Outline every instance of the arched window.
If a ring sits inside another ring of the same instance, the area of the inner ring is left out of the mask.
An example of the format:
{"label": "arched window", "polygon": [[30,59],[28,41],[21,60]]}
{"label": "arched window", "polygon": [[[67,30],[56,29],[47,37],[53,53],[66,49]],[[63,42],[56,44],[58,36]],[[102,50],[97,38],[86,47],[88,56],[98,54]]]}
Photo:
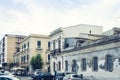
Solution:
{"label": "arched window", "polygon": [[94,57],[93,60],[93,71],[98,71],[98,57]]}
{"label": "arched window", "polygon": [[113,69],[113,56],[109,55],[106,55],[106,71],[110,71],[110,73]]}
{"label": "arched window", "polygon": [[68,61],[66,59],[65,64],[65,71],[68,71]]}

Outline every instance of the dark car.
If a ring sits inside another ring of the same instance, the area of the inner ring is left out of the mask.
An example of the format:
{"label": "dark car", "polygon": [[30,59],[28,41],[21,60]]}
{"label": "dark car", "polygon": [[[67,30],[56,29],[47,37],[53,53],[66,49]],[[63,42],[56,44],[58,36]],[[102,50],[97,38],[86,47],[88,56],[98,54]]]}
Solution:
{"label": "dark car", "polygon": [[47,72],[43,73],[40,73],[38,77],[37,76],[36,80],[55,80],[55,76]]}
{"label": "dark car", "polygon": [[63,78],[65,75],[65,73],[58,73],[55,75],[55,79],[58,80],[63,80]]}

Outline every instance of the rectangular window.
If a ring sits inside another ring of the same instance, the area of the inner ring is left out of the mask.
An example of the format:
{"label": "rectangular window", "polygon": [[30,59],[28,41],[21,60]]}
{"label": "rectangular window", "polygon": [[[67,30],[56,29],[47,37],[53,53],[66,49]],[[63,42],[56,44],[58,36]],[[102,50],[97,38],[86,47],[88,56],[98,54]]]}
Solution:
{"label": "rectangular window", "polygon": [[68,61],[65,61],[65,71],[68,71]]}
{"label": "rectangular window", "polygon": [[27,60],[29,60],[29,55],[27,55]]}
{"label": "rectangular window", "polygon": [[111,55],[107,55],[106,58],[106,70],[111,72],[113,69],[113,57]]}
{"label": "rectangular window", "polygon": [[55,50],[55,40],[53,43],[53,50]]}
{"label": "rectangular window", "polygon": [[41,41],[37,41],[37,48],[41,48]]}
{"label": "rectangular window", "polygon": [[86,71],[86,59],[84,57],[82,60],[82,71]]}
{"label": "rectangular window", "polygon": [[55,72],[55,61],[53,64],[53,69]]}
{"label": "rectangular window", "polygon": [[98,57],[94,57],[93,60],[93,71],[98,71]]}
{"label": "rectangular window", "polygon": [[48,42],[48,48],[50,51],[50,42]]}
{"label": "rectangular window", "polygon": [[48,54],[48,62],[50,59],[50,54]]}
{"label": "rectangular window", "polygon": [[118,58],[118,62],[120,62],[120,58]]}
{"label": "rectangular window", "polygon": [[26,56],[24,56],[24,63],[26,60]]}
{"label": "rectangular window", "polygon": [[23,61],[23,57],[21,57],[21,63]]}
{"label": "rectangular window", "polygon": [[26,44],[24,44],[24,50],[26,48]]}
{"label": "rectangular window", "polygon": [[59,66],[58,70],[61,71],[61,62],[58,62],[58,66]]}
{"label": "rectangular window", "polygon": [[29,41],[27,44],[27,45],[29,49]]}

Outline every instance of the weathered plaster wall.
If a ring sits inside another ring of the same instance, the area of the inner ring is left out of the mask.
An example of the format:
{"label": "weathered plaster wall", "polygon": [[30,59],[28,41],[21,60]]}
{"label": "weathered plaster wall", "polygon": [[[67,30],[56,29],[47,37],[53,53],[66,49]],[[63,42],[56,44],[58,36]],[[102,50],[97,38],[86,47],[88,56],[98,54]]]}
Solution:
{"label": "weathered plaster wall", "polygon": [[[68,63],[68,70],[69,68],[68,72],[71,72],[72,66],[71,68],[72,64],[72,61],[75,60],[76,60],[79,67],[77,74],[84,74],[86,76],[102,77],[113,77],[117,78],[120,77],[120,61],[119,63],[120,55],[120,42],[118,42],[114,43],[116,42],[104,45],[93,47],[88,48],[80,50],[74,51],[63,53],[61,55],[57,55],[56,57],[51,59],[51,62],[55,62],[56,64],[56,68],[57,66],[57,62],[60,61],[62,62],[62,65],[60,66],[63,66],[61,72],[65,72],[65,62],[67,59]],[[106,56],[107,54],[108,56],[108,54],[112,56],[113,56],[114,59],[113,64],[114,62],[113,66],[113,70],[112,72],[106,71],[107,70],[101,68],[100,65],[102,65],[103,66],[105,62]],[[93,65],[89,63],[92,62],[93,57],[98,57],[98,71],[93,71],[92,66]],[[86,58],[87,62],[87,69],[86,71],[82,71],[81,68],[81,60],[82,58]],[[53,67],[52,64],[51,66]],[[52,73],[54,73],[53,71]],[[56,69],[57,71],[57,68]]]}

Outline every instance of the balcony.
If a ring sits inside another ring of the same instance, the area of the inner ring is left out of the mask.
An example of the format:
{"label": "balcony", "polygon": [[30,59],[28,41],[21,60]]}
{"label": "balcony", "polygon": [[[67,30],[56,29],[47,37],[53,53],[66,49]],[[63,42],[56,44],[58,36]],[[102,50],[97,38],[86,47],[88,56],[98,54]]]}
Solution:
{"label": "balcony", "polygon": [[51,55],[53,55],[61,53],[61,49],[55,49],[50,51]]}

